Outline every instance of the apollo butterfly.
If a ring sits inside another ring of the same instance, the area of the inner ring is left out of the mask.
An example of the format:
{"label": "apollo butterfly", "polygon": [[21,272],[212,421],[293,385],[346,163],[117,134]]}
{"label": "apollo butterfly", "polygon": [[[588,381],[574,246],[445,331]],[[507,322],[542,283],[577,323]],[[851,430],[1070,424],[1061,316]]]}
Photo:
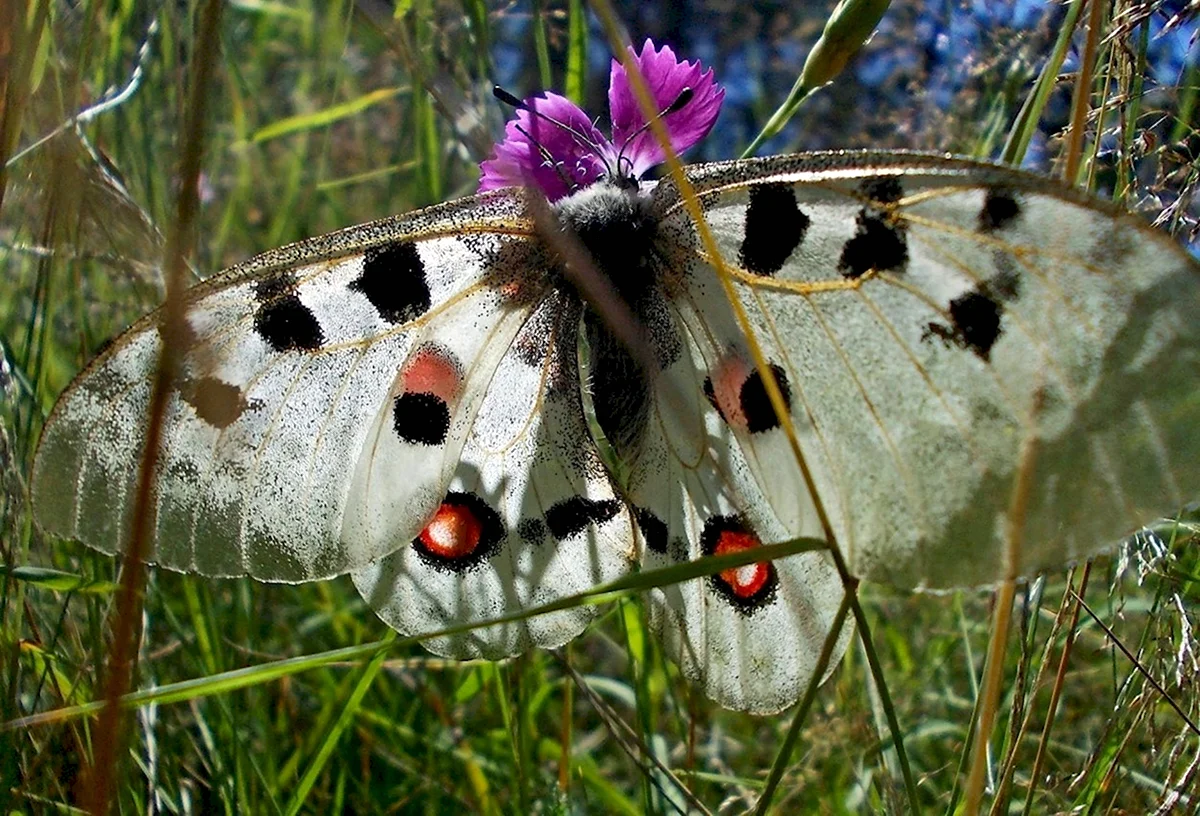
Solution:
{"label": "apollo butterfly", "polygon": [[[674,182],[643,179],[664,156],[615,61],[610,92],[612,139],[570,102],[552,94],[525,100],[483,172],[480,194],[262,253],[194,288],[186,298],[187,339],[157,462],[152,562],[175,570],[292,583],[349,573],[370,607],[399,632],[418,636],[536,608],[629,573],[831,531],[852,575],[909,589],[982,585],[1088,557],[1145,521],[1183,505],[1200,482],[1200,405],[1193,393],[1200,357],[1200,268],[1174,241],[1094,198],[1027,173],[946,155],[828,151],[686,167],[745,314],[734,308]],[[682,670],[723,706],[763,713],[791,705],[812,679],[845,590],[828,552],[808,552],[655,589],[649,598],[653,625]],[[163,344],[158,313],[142,319],[98,356],[62,396],[44,428],[31,489],[42,530],[118,554],[128,539],[151,382]],[[711,73],[647,42],[634,57],[651,88],[674,147],[682,151],[711,129],[723,96]],[[598,613],[591,605],[431,637],[425,645],[442,656],[498,658],[569,641]],[[562,238],[575,242],[607,301],[584,293]],[[556,226],[549,230],[536,214],[547,199]],[[601,452],[601,440],[616,453],[622,477]],[[773,389],[789,413],[776,414]]]}

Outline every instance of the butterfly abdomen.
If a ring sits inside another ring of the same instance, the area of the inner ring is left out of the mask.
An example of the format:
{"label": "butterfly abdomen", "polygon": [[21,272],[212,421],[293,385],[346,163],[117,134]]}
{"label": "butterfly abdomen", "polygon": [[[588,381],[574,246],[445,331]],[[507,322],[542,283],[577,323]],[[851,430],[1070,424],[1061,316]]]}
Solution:
{"label": "butterfly abdomen", "polygon": [[660,219],[654,214],[649,196],[638,190],[602,181],[567,198],[556,206],[563,225],[580,241],[589,258],[585,268],[574,270],[567,280],[576,281],[578,276],[599,276],[599,290],[611,294],[611,302],[589,295],[594,290],[586,279],[573,284],[587,304],[583,319],[589,350],[588,372],[597,422],[610,443],[624,459],[635,456],[649,414],[651,381],[654,375],[677,357],[679,344],[662,289]]}

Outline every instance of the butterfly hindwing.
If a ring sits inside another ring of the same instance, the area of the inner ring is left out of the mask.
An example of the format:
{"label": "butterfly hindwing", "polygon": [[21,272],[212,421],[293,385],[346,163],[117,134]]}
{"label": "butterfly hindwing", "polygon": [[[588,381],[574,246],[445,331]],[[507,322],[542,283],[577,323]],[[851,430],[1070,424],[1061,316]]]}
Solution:
{"label": "butterfly hindwing", "polygon": [[[367,506],[351,500],[355,467],[371,427],[387,407],[404,364],[422,351],[418,338],[466,313],[465,303],[491,303],[483,318],[510,325],[529,301],[504,300],[503,257],[530,232],[518,197],[494,194],[346,230],[266,253],[201,284],[187,294],[186,317],[189,337],[167,411],[156,481],[156,517],[149,559],[166,567],[218,576],[247,574],[266,580],[298,581],[326,577],[363,565],[384,554],[392,538],[342,535],[347,506]],[[81,540],[107,553],[121,553],[129,535],[147,406],[161,345],[157,312],[138,323],[100,355],[64,394],[48,422],[36,458],[32,490],[39,524],[48,532]],[[440,494],[443,487],[398,480],[391,496]],[[406,541],[425,523],[416,501],[411,515],[397,520]],[[478,388],[455,411],[472,413],[482,395]],[[462,445],[461,428],[451,446]]]}
{"label": "butterfly hindwing", "polygon": [[[806,536],[820,540],[821,530],[815,513],[796,514],[786,523],[780,520],[755,481],[741,445],[705,395],[705,373],[716,354],[707,334],[680,311],[675,316],[684,347],[677,359],[657,376],[654,387],[654,406],[629,477],[629,497],[641,532],[643,568],[658,568]],[[649,607],[652,627],[685,675],[726,708],[771,714],[793,703],[814,678],[817,661],[843,596],[842,584],[827,552],[814,550],[771,562],[762,562],[653,590]],[[848,643],[850,627],[840,632],[827,671],[832,669]]]}
{"label": "butterfly hindwing", "polygon": [[371,558],[357,560],[356,567],[405,546],[440,504],[446,483],[455,471],[479,409],[491,387],[499,363],[528,314],[528,308],[506,309],[500,293],[482,287],[413,333],[411,352],[402,360],[363,441],[351,481],[342,531],[342,540],[370,544]]}
{"label": "butterfly hindwing", "polygon": [[[377,563],[353,573],[361,593],[382,618],[403,634],[422,634],[512,614],[593,588],[627,572],[634,559],[632,522],[597,455],[581,407],[575,358],[579,308],[560,294],[551,294],[542,302],[506,350],[471,428],[434,521],[410,542]],[[425,641],[426,647],[445,656],[498,658],[515,655],[533,646],[557,647],[578,635],[594,617],[598,608],[586,605]]]}
{"label": "butterfly hindwing", "polygon": [[[1184,489],[1200,480],[1200,439],[1188,433],[1196,411],[1187,389],[1200,357],[1191,323],[1200,303],[1200,277],[1195,263],[1170,239],[1078,193],[1027,174],[972,162],[915,154],[835,153],[697,166],[688,169],[766,359],[789,398],[791,419],[818,493],[854,575],[906,587],[977,586],[1090,555],[1189,497]],[[755,387],[716,400],[746,451],[753,473],[780,517],[806,513],[810,499],[794,491],[784,474],[791,450],[754,374],[732,378]],[[718,385],[751,358],[743,329],[730,311],[712,265],[697,251],[685,296],[726,355],[709,375]],[[666,205],[666,218],[686,218],[679,203]],[[659,193],[664,202],[674,193],[667,184]],[[1010,537],[1011,518],[1022,521]]]}

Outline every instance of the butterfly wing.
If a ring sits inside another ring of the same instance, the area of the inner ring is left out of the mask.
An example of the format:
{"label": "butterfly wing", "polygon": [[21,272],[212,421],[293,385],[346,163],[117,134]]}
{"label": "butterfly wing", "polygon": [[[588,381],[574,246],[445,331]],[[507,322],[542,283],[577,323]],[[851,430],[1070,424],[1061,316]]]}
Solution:
{"label": "butterfly wing", "polygon": [[[510,615],[593,588],[627,572],[634,558],[632,522],[623,502],[618,499],[592,441],[580,400],[576,353],[579,301],[556,292],[539,305],[504,355],[475,419],[435,520],[406,546],[352,575],[363,597],[390,626],[405,634],[421,634]],[[426,647],[444,656],[500,658],[520,653],[531,646],[558,647],[578,635],[595,616],[597,606],[579,606],[535,617],[525,618],[425,641]]]}
{"label": "butterfly wing", "polygon": [[[1086,196],[1031,175],[990,165],[921,154],[829,153],[694,166],[688,169],[756,338],[788,400],[799,449],[853,575],[905,587],[950,587],[986,584],[1086,557],[1193,496],[1200,476],[1200,437],[1191,432],[1200,415],[1193,391],[1200,349],[1194,316],[1200,306],[1200,269],[1172,240]],[[743,449],[749,470],[777,517],[790,524],[813,511],[788,442],[754,369],[748,341],[698,240],[679,303],[686,303],[711,339],[717,358],[706,360],[708,393]],[[690,224],[672,186],[664,182],[657,191],[664,218]]]}
{"label": "butterfly wing", "polygon": [[[531,233],[521,199],[500,192],[354,228],[266,253],[203,283],[187,295],[186,318],[190,336],[175,390],[170,396],[157,471],[155,524],[149,560],[171,568],[216,576],[249,575],[265,580],[298,581],[325,577],[363,566],[410,541],[437,507],[500,357],[536,301],[541,281],[518,263]],[[157,313],[142,320],[105,350],[62,395],[45,428],[36,458],[32,488],[37,522],[48,533],[78,539],[106,553],[121,553],[129,536],[148,402],[161,345]],[[369,440],[388,444],[389,461],[362,453]],[[432,349],[442,351],[442,368],[428,362]]]}
{"label": "butterfly wing", "polygon": [[[652,569],[806,536],[821,539],[821,530],[815,513],[797,514],[781,520],[752,477],[746,450],[704,395],[706,373],[715,358],[710,338],[686,308],[675,311],[683,348],[675,361],[655,379],[653,407],[637,458],[631,469],[628,492],[642,537],[642,567]],[[652,590],[649,607],[651,626],[683,673],[723,707],[762,714],[776,712],[795,702],[814,678],[819,657],[845,592],[827,551],[813,551],[755,564]],[[840,631],[825,675],[835,667],[850,638],[851,626]]]}

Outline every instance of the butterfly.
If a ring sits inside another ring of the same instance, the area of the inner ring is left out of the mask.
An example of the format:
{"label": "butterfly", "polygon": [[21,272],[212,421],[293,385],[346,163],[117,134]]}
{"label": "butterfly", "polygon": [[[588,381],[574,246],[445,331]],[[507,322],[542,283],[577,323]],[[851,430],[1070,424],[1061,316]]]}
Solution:
{"label": "butterfly", "polygon": [[[349,573],[372,610],[404,635],[426,635],[469,622],[480,627],[424,641],[442,656],[500,658],[574,639],[599,612],[587,605],[485,626],[486,622],[556,601],[628,574],[801,537],[832,539],[852,576],[911,589],[985,585],[1091,556],[1140,524],[1185,503],[1200,478],[1200,403],[1192,390],[1200,357],[1200,266],[1170,239],[1098,200],[1026,172],[937,154],[837,151],[693,165],[684,169],[737,296],[731,300],[674,180],[638,181],[659,154],[614,67],[613,142],[550,95],[524,105],[485,171],[481,194],[271,250],[205,281],[186,295],[183,362],[167,407],[155,483],[152,563],[185,572],[295,583]],[[791,705],[812,681],[827,637],[844,650],[850,631],[831,632],[846,589],[830,552],[811,551],[658,588],[649,593],[650,623],[681,670],[722,706],[765,714]],[[129,537],[151,382],[163,344],[158,312],[142,319],[101,353],[63,394],[47,422],[35,460],[32,493],[40,528],[116,555]],[[638,55],[673,140],[688,143],[710,128],[721,99],[710,74],[648,43]]]}

